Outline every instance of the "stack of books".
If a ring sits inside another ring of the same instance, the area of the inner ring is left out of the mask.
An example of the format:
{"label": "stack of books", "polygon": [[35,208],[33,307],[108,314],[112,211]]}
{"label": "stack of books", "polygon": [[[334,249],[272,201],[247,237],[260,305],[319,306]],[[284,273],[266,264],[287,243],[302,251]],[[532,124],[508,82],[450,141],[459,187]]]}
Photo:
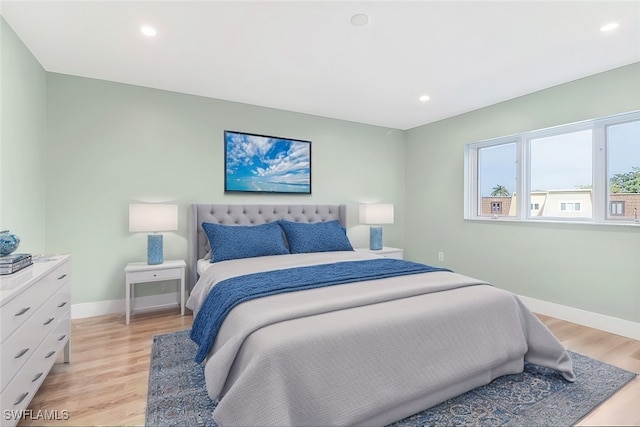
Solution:
{"label": "stack of books", "polygon": [[0,257],[0,275],[6,275],[14,273],[32,265],[32,256],[29,254],[12,254]]}

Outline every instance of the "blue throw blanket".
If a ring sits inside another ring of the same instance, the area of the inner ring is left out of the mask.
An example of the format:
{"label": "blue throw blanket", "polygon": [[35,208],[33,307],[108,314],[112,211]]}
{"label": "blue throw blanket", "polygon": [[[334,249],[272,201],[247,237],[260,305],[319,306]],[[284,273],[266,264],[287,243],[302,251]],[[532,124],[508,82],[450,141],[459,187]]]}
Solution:
{"label": "blue throw blanket", "polygon": [[395,259],[381,258],[377,259],[351,262],[340,262],[263,272],[230,278],[217,283],[210,291],[193,324],[190,336],[199,346],[194,360],[200,364],[208,353],[226,316],[234,307],[243,302],[265,296],[282,293],[348,283],[436,271],[451,271],[446,269],[413,262]]}

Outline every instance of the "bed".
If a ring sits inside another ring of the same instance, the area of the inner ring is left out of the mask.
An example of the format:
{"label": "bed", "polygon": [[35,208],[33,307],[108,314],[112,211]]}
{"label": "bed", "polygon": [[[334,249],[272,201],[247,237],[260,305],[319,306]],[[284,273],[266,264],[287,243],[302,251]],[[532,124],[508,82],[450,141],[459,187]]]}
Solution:
{"label": "bed", "polygon": [[[199,347],[194,359],[204,364],[206,386],[210,397],[218,402],[213,415],[218,425],[296,425],[387,425],[492,381],[499,376],[522,372],[524,360],[554,369],[568,381],[576,379],[568,352],[543,324],[513,294],[476,279],[446,270],[400,260],[390,260],[345,246],[346,206],[340,205],[193,205],[190,249],[191,293],[186,305],[195,312],[192,337]],[[254,239],[263,243],[251,247]],[[232,299],[226,292],[237,293]]]}

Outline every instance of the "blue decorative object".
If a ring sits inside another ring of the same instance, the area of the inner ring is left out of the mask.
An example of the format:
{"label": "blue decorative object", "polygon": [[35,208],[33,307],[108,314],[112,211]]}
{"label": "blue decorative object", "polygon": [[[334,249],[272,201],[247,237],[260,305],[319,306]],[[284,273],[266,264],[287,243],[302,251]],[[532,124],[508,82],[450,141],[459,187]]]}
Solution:
{"label": "blue decorative object", "polygon": [[10,254],[16,250],[19,246],[20,240],[17,236],[9,232],[9,230],[0,231],[0,256],[4,256]]}
{"label": "blue decorative object", "polygon": [[394,224],[394,208],[393,204],[363,204],[359,206],[359,217],[360,223],[371,225],[370,232],[370,250],[379,250],[383,249],[381,224]]}
{"label": "blue decorative object", "polygon": [[383,248],[382,237],[382,227],[380,226],[371,226],[370,229],[370,249],[373,250],[380,250]]}
{"label": "blue decorative object", "polygon": [[148,234],[148,247],[147,264],[152,265],[163,264],[163,238],[162,234]]}
{"label": "blue decorative object", "polygon": [[203,222],[202,226],[208,238],[212,254],[211,263],[228,260],[263,256],[288,254],[289,252],[285,244],[282,230],[278,224],[274,222],[251,226],[245,226],[241,225],[235,226]]}
{"label": "blue decorative object", "polygon": [[338,221],[332,221],[312,223],[303,223],[282,220],[278,221],[286,236],[289,247],[289,251],[293,254],[300,253],[308,253],[334,251],[353,251],[353,248],[346,234],[345,228],[341,226]]}

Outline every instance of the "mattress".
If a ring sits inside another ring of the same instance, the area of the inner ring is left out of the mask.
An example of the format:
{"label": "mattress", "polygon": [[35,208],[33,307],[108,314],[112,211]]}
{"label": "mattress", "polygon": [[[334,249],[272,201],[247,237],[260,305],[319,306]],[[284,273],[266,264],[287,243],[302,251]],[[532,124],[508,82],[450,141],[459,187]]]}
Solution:
{"label": "mattress", "polygon": [[199,259],[197,262],[197,271],[199,276],[203,276],[206,270],[212,267],[213,265],[210,261],[210,259]]}

